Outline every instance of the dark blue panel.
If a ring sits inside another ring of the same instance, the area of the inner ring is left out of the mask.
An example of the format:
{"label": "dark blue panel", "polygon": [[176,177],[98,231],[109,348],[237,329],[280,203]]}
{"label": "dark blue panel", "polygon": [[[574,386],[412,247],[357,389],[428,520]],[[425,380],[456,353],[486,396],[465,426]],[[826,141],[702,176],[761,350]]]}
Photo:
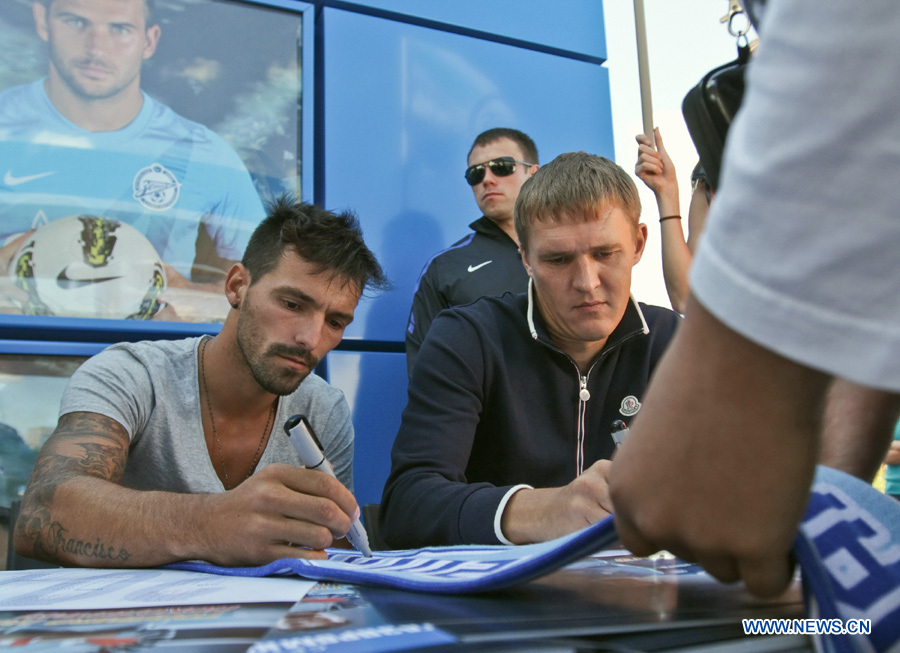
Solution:
{"label": "dark blue panel", "polygon": [[454,0],[450,2],[423,2],[419,0],[351,0],[344,2],[333,0],[327,4],[342,6],[363,6],[386,12],[401,14],[460,28],[489,34],[569,52],[580,53],[599,60],[606,60],[606,47],[602,0],[556,0],[552,3],[545,0]]}
{"label": "dark blue panel", "polygon": [[613,158],[613,145],[607,70],[601,66],[497,43],[328,8],[323,15],[324,129],[324,204],[330,208],[353,208],[359,213],[367,238],[395,285],[395,289],[374,300],[362,302],[346,337],[402,341],[415,280],[428,257],[466,234],[468,224],[480,215],[463,177],[468,149],[475,134],[491,127],[510,125],[532,135],[545,162],[564,151],[586,150]]}
{"label": "dark blue panel", "polygon": [[406,403],[407,377],[405,354],[332,352],[328,356],[328,373],[330,383],[344,391],[352,410],[355,433],[354,474],[354,490],[359,505],[380,502],[383,487],[390,470],[390,450],[399,427],[402,410]]}
{"label": "dark blue panel", "polygon": [[147,339],[168,340],[218,333],[223,325],[215,323],[202,323],[134,320],[116,320],[85,318],[20,315],[0,315],[0,339],[14,339],[56,341],[76,341],[107,343],[125,341],[134,342]]}
{"label": "dark blue panel", "polygon": [[0,339],[0,354],[14,354],[68,356],[91,356],[103,350],[108,344],[93,342],[78,342],[19,340]]}

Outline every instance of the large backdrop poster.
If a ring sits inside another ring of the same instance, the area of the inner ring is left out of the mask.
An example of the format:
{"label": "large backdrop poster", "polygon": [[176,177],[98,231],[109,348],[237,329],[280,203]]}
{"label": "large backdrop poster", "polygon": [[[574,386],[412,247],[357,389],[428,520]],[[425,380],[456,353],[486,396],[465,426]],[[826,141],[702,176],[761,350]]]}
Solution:
{"label": "large backdrop poster", "polygon": [[243,0],[2,0],[0,14],[0,313],[221,322],[228,308],[221,290],[226,271],[241,256],[250,234],[264,215],[264,204],[285,191],[300,196],[301,12]]}

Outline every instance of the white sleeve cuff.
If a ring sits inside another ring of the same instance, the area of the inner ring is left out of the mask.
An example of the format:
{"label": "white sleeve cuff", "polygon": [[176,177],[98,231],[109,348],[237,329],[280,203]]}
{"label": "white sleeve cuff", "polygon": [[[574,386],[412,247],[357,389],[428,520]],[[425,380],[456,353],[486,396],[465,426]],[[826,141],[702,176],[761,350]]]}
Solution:
{"label": "white sleeve cuff", "polygon": [[502,534],[501,525],[502,515],[508,502],[517,491],[524,489],[533,489],[533,487],[525,484],[521,484],[513,487],[508,491],[499,504],[494,519],[494,531],[496,536],[502,544],[509,545],[514,545]]}

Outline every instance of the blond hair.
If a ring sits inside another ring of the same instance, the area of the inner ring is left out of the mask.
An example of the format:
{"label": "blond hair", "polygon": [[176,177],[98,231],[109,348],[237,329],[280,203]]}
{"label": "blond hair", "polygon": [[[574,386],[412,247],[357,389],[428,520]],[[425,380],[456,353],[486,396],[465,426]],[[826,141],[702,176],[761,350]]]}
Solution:
{"label": "blond hair", "polygon": [[514,209],[514,222],[517,235],[524,250],[527,246],[531,225],[535,222],[556,224],[562,222],[585,222],[596,219],[598,210],[611,206],[620,207],[633,222],[634,229],[637,230],[641,207],[637,189],[633,180],[621,167],[606,158],[582,152],[560,154],[554,160],[542,167],[522,185]]}

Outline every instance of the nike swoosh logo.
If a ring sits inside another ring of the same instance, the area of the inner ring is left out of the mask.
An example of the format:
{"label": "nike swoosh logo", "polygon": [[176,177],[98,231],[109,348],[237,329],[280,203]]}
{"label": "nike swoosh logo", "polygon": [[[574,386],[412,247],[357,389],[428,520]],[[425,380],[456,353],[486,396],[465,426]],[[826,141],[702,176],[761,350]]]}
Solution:
{"label": "nike swoosh logo", "polygon": [[68,277],[66,269],[64,269],[58,276],[56,281],[58,286],[63,289],[74,289],[83,287],[87,285],[109,281],[121,278],[121,275],[117,276],[91,278],[89,279],[72,279]]}
{"label": "nike swoosh logo", "polygon": [[468,268],[468,272],[470,273],[475,271],[493,262],[491,261],[493,260],[489,260],[477,265],[469,265]]}
{"label": "nike swoosh logo", "polygon": [[52,171],[30,175],[17,177],[12,174],[12,171],[8,170],[4,176],[3,181],[6,186],[12,187],[33,181],[55,174],[55,171]]}

